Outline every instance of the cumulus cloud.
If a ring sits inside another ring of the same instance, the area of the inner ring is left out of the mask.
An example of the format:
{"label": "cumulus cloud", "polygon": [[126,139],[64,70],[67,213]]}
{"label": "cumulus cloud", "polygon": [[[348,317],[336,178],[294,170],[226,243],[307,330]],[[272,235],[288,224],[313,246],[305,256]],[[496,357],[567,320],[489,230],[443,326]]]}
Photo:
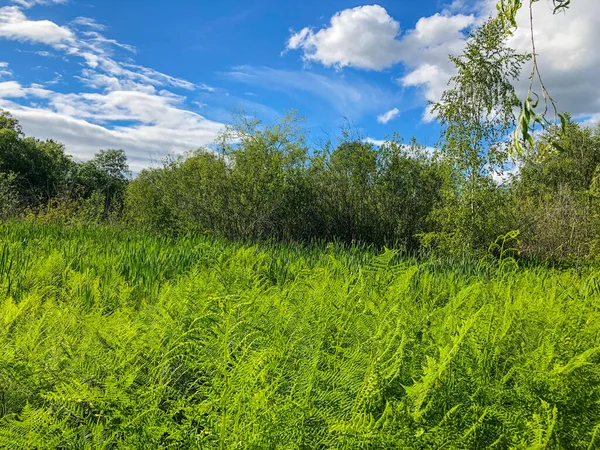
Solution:
{"label": "cumulus cloud", "polygon": [[[133,162],[132,167],[138,170],[148,165],[151,158],[171,151],[180,152],[212,143],[216,134],[222,129],[222,124],[208,120],[200,115],[184,109],[183,98],[166,92],[157,95],[131,91],[114,91],[105,95],[92,93],[64,94],[38,86],[23,86],[14,81],[0,83],[0,107],[9,110],[21,123],[25,132],[40,138],[50,138],[60,141],[79,158],[88,159],[101,148],[125,148]],[[36,108],[17,103],[16,99],[24,99],[39,104]]]}
{"label": "cumulus cloud", "polygon": [[305,60],[318,62],[324,65],[342,68],[347,66],[370,70],[382,70],[401,62],[411,67],[419,67],[421,64],[446,61],[449,52],[462,50],[464,43],[464,35],[463,31],[475,23],[476,19],[474,15],[439,13],[429,17],[421,18],[413,29],[407,31],[401,35],[400,24],[390,16],[384,8],[378,5],[367,5],[341,11],[332,16],[329,27],[316,31],[308,27],[292,35],[287,42],[287,50],[301,50]]}
{"label": "cumulus cloud", "polygon": [[383,7],[376,5],[368,5],[345,10],[333,15],[329,27],[316,31],[308,27],[292,35],[287,42],[287,50],[302,50],[304,60],[318,62],[326,66],[332,66],[337,68],[352,67],[369,70],[381,70],[402,63],[406,72],[397,79],[400,85],[407,87],[416,87],[421,89],[426,100],[437,100],[442,93],[453,71],[448,55],[460,53],[465,46],[465,32],[479,21],[474,14],[453,13],[449,10],[419,19],[414,28],[402,33],[399,22],[392,18]]}
{"label": "cumulus cloud", "polygon": [[377,117],[377,121],[382,124],[386,124],[388,123],[395,118],[400,114],[400,110],[398,108],[394,108],[382,114]]}
{"label": "cumulus cloud", "polygon": [[392,18],[383,7],[376,5],[367,5],[341,11],[335,14],[331,19],[330,26],[316,32],[309,28],[305,28],[299,32],[291,36],[287,44],[288,49],[303,49],[305,59],[319,62],[327,66],[335,66],[339,68],[350,66],[375,70],[380,70],[390,66],[400,61],[400,42],[396,39],[400,30],[400,24]]}
{"label": "cumulus cloud", "polygon": [[4,82],[0,82],[0,98],[11,98],[24,97],[25,95],[21,88],[20,84],[14,81],[6,81]]}
{"label": "cumulus cloud", "polygon": [[[596,0],[577,0],[565,13],[553,14],[550,5],[540,2],[534,4],[535,35],[539,66],[546,86],[560,109],[567,111],[580,118],[600,116],[600,85],[597,80],[600,69],[600,54],[595,47],[600,40],[600,3]],[[530,42],[529,20],[527,8],[523,8],[517,16],[519,27],[509,44],[520,51],[531,51]],[[528,83],[528,76],[523,76],[523,82],[519,87],[520,96],[524,97]],[[539,89],[538,85],[533,89]]]}
{"label": "cumulus cloud", "polygon": [[[347,67],[378,71],[394,66],[398,68],[398,84],[403,87],[418,89],[425,100],[435,102],[440,98],[455,70],[448,58],[449,54],[459,55],[463,50],[468,32],[495,12],[495,0],[482,0],[475,2],[455,0],[441,12],[419,19],[412,29],[402,30],[399,23],[380,5],[368,5],[340,11],[332,17],[328,26],[318,29],[307,27],[291,35],[285,49],[301,51],[304,60],[339,69]],[[597,82],[597,74],[600,69],[600,54],[595,47],[600,38],[600,3],[596,0],[577,0],[566,13],[553,15],[551,5],[544,1],[534,3],[535,31],[540,68],[546,85],[561,109],[570,111],[577,117],[589,117],[591,121],[600,116],[600,86]],[[519,51],[531,52],[530,44],[528,8],[523,7],[517,16],[519,27],[509,44]],[[526,68],[517,92],[523,97],[527,89],[528,75]],[[426,121],[434,120],[427,106],[423,116]]]}
{"label": "cumulus cloud", "polygon": [[193,148],[211,144],[215,136],[221,129],[221,124],[207,121],[199,116],[195,124],[189,126],[174,128],[162,125],[140,125],[124,127],[109,127],[92,123],[69,115],[61,114],[52,111],[34,108],[22,108],[11,111],[19,119],[25,132],[44,138],[52,138],[64,143],[68,149],[74,149],[78,158],[89,159],[101,148],[121,148],[126,149],[132,170],[138,172],[164,156],[169,152],[183,152]]}

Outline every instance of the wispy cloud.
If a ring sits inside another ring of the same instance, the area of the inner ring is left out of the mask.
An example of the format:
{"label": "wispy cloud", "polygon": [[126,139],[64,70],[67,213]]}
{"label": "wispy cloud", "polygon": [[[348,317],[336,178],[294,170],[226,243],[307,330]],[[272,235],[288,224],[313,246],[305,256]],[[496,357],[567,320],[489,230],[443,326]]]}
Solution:
{"label": "wispy cloud", "polygon": [[98,31],[102,31],[106,30],[106,26],[98,23],[95,19],[87,17],[78,17],[71,22],[72,25],[86,27]]}
{"label": "wispy cloud", "polygon": [[0,60],[0,79],[3,78],[12,76],[12,72],[8,67],[8,63],[6,62],[1,62]]}
{"label": "wispy cloud", "polygon": [[382,124],[386,124],[397,117],[400,113],[400,111],[398,108],[394,108],[382,114],[377,117],[377,121]]}
{"label": "wispy cloud", "polygon": [[47,57],[51,57],[55,56],[50,52],[46,51],[36,51],[35,54],[39,55],[37,56]]}
{"label": "wispy cloud", "polygon": [[63,4],[67,4],[70,0],[12,0],[12,3],[24,8],[30,8],[36,5],[44,5]]}
{"label": "wispy cloud", "polygon": [[[96,92],[81,92],[71,84],[71,93],[58,92],[52,86],[64,80],[60,74],[42,84],[27,84],[13,80],[7,63],[0,63],[0,108],[7,109],[20,120],[26,133],[42,138],[52,138],[65,143],[68,151],[80,158],[88,158],[101,148],[113,147],[124,148],[128,153],[134,169],[138,170],[149,163],[150,157],[172,151],[179,152],[210,144],[223,127],[222,123],[212,121],[190,110],[191,102],[187,96],[196,93],[212,93],[216,89],[204,83],[196,83],[137,64],[131,58],[136,53],[133,46],[119,42],[104,35],[105,28],[92,19],[80,17],[67,25],[60,25],[47,20],[30,20],[22,9],[37,4],[61,3],[55,2],[22,0],[18,5],[0,8],[0,38],[48,45],[53,51],[37,50],[39,56],[56,54],[66,59],[78,61],[80,69],[74,80]],[[119,54],[124,52],[127,58],[119,58]]]}
{"label": "wispy cloud", "polygon": [[240,66],[226,73],[226,76],[239,82],[269,90],[281,92],[303,105],[314,107],[320,106],[324,103],[339,115],[354,118],[359,118],[363,116],[390,106],[399,100],[401,93],[387,90],[370,83],[360,78],[351,79],[334,75],[327,76],[305,71],[298,71],[277,69],[266,67]]}

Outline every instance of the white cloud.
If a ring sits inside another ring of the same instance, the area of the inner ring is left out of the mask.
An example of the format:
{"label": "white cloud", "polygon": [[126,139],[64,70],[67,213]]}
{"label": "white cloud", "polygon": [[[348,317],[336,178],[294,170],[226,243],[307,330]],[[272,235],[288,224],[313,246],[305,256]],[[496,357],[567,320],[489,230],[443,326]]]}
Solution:
{"label": "white cloud", "polygon": [[12,72],[8,67],[8,63],[6,62],[1,62],[0,60],[0,79],[4,77],[8,77],[12,76]]}
{"label": "white cloud", "polygon": [[[596,0],[579,0],[571,3],[570,8],[564,12],[553,14],[553,9],[547,1],[535,2],[533,6],[534,18],[534,32],[538,62],[545,85],[561,111],[569,111],[577,118],[589,118],[600,117],[600,85],[597,81],[600,70],[600,56],[596,43],[600,41],[600,3]],[[520,52],[531,52],[531,38],[529,22],[529,8],[524,4],[517,16],[518,28],[513,37],[508,41],[508,45]],[[482,0],[477,3],[476,11],[479,21],[495,12],[495,0]],[[524,99],[528,88],[531,64],[524,66],[521,82],[517,84],[517,92],[520,98]],[[534,90],[540,94],[539,84],[534,84]]]}
{"label": "white cloud", "polygon": [[215,135],[221,130],[221,125],[205,120],[200,120],[193,126],[176,129],[160,125],[152,126],[139,126],[110,128],[70,116],[50,111],[32,108],[11,110],[20,121],[25,132],[41,138],[52,138],[65,144],[68,150],[74,152],[77,157],[83,159],[90,159],[99,149],[108,148],[121,148],[126,150],[132,170],[137,172],[151,164],[153,160],[159,159],[171,151],[180,153],[195,148],[211,144],[214,140]]}
{"label": "white cloud", "polygon": [[92,18],[84,17],[78,17],[72,21],[71,24],[75,25],[79,25],[85,27],[98,31],[102,31],[106,30],[106,26],[97,22]]}
{"label": "white cloud", "polygon": [[[402,86],[420,88],[426,100],[437,100],[445,88],[448,80],[453,75],[453,69],[447,55],[460,53],[465,46],[465,32],[479,20],[474,14],[454,14],[449,10],[419,19],[414,28],[401,34],[400,24],[390,16],[384,8],[378,5],[371,5],[349,9],[336,13],[331,20],[330,26],[317,31],[307,28],[291,36],[287,43],[287,50],[302,50],[304,60],[319,62],[326,66],[333,66],[339,69],[348,66],[370,70],[380,70],[402,63],[405,69],[405,74],[397,80]],[[431,118],[427,113],[423,117]]]}
{"label": "white cloud", "polygon": [[12,0],[12,3],[16,4],[24,8],[30,8],[34,6],[35,5],[47,5],[60,4],[64,4],[68,3],[69,0]]}
{"label": "white cloud", "polygon": [[582,121],[583,126],[597,126],[600,122],[600,113],[596,114],[594,114],[588,117],[586,120]]}
{"label": "white cloud", "polygon": [[191,91],[200,88],[195,84],[183,79],[167,75],[150,68],[132,64],[123,64],[123,67],[127,67],[136,70],[132,71],[123,70],[117,71],[132,79],[140,79],[140,80],[150,84],[162,86],[170,86]]}
{"label": "white cloud", "polygon": [[[133,47],[108,38],[101,33],[102,27],[91,19],[79,18],[70,24],[87,27],[85,31],[64,27],[49,21],[34,21],[27,18],[22,9],[13,6],[0,8],[0,38],[50,45],[65,61],[80,59],[83,67],[74,79],[96,92],[84,92],[71,84],[71,92],[66,93],[53,90],[51,86],[63,80],[61,73],[43,84],[23,84],[16,81],[0,81],[0,107],[8,110],[20,121],[25,132],[39,138],[51,138],[64,143],[68,152],[81,159],[88,159],[101,148],[123,148],[127,153],[133,169],[137,171],[149,164],[151,158],[163,155],[168,152],[180,152],[210,144],[224,126],[189,110],[187,95],[198,91],[211,92],[215,89],[205,84],[197,84],[134,63],[130,55],[136,51]],[[0,62],[0,76],[9,75],[8,64]],[[124,62],[119,61],[114,54],[125,51],[129,53]],[[44,50],[38,50],[39,55],[50,55]]]}
{"label": "white cloud", "polygon": [[130,45],[121,43],[113,39],[108,39],[97,31],[85,31],[80,34],[85,37],[88,44],[97,44],[104,45],[109,44],[118,47],[122,48],[134,54],[136,51],[135,47]]}
{"label": "white cloud", "polygon": [[[90,77],[90,85],[97,85],[100,77],[107,76],[112,79],[108,86],[115,87],[114,78],[119,79],[130,85],[139,84],[157,87],[170,87],[192,91],[196,90],[215,91],[212,87],[205,84],[196,84],[180,78],[168,75],[147,67],[131,63],[118,62],[113,58],[114,48],[122,49],[135,54],[135,47],[106,37],[98,31],[85,31],[78,34],[70,29],[46,20],[38,21],[29,20],[19,7],[5,7],[0,9],[0,38],[47,44],[64,53],[68,56],[77,56],[82,58],[88,68],[82,72],[82,78]],[[72,22],[94,27],[98,30],[99,26],[91,19],[81,17]],[[38,51],[41,56],[50,56],[50,52]],[[122,84],[117,87],[122,88]]]}
{"label": "white cloud", "polygon": [[[397,81],[404,87],[415,87],[420,89],[424,98],[429,102],[435,102],[439,100],[444,92],[448,87],[448,81],[455,73],[454,69],[449,64],[443,63],[434,64],[424,63]],[[422,119],[426,122],[432,122],[435,118],[433,114],[431,105],[426,105]]]}
{"label": "white cloud", "polygon": [[370,143],[378,147],[381,147],[387,141],[385,140],[379,140],[371,138],[366,138],[365,141],[366,143]]}
{"label": "white cloud", "polygon": [[[597,44],[600,40],[600,3],[596,0],[578,0],[564,13],[552,15],[552,8],[542,2],[534,4],[535,35],[539,66],[546,86],[560,109],[571,112],[575,117],[587,117],[600,115],[600,85],[597,80],[600,69],[600,54],[597,49]],[[509,43],[520,51],[531,51],[528,10],[524,7],[517,16],[519,28]],[[528,67],[523,76],[523,82],[519,87],[520,98],[524,98],[528,82]],[[534,86],[535,89],[539,92],[539,86]]]}
{"label": "white cloud", "polygon": [[14,40],[55,45],[67,42],[73,41],[74,37],[73,33],[67,28],[59,26],[52,22],[47,20],[29,20],[18,7],[10,6],[0,8],[0,38],[5,38]]}
{"label": "white cloud", "polygon": [[19,83],[15,81],[6,81],[4,82],[0,82],[0,98],[13,98],[24,97],[25,94],[21,87]]}
{"label": "white cloud", "polygon": [[519,165],[514,165],[506,170],[501,172],[492,171],[491,174],[493,181],[498,185],[502,185],[513,180],[514,178],[519,176],[521,168]]}
{"label": "white cloud", "polygon": [[[402,32],[399,23],[379,5],[362,6],[337,12],[332,18],[328,26],[318,30],[307,27],[292,35],[287,42],[287,50],[300,50],[305,60],[336,68],[353,67],[370,70],[381,70],[398,64],[398,82],[402,87],[418,88],[425,100],[436,102],[440,98],[455,70],[448,58],[449,54],[459,55],[463,50],[467,33],[471,27],[478,25],[495,12],[496,0],[463,1],[455,0],[440,13],[419,19],[413,28]],[[596,0],[577,0],[566,12],[554,15],[548,2],[534,2],[535,33],[539,63],[546,86],[562,110],[567,110],[582,118],[600,117],[600,85],[597,81],[597,74],[600,70],[600,55],[595,46],[600,40],[600,2]],[[519,27],[509,44],[522,52],[531,52],[528,9],[525,5],[517,16]],[[518,90],[520,97],[524,98],[528,83],[529,69],[525,68]],[[428,121],[435,119],[427,106],[423,118]]]}
{"label": "white cloud", "polygon": [[400,114],[400,112],[398,108],[393,108],[385,113],[380,115],[377,117],[377,121],[382,124],[386,124],[388,123],[395,118]]}
{"label": "white cloud", "polygon": [[330,26],[317,31],[306,28],[292,35],[287,42],[287,50],[301,50],[305,60],[319,62],[324,65],[340,68],[349,66],[369,70],[382,70],[401,62],[411,67],[417,67],[424,62],[447,60],[448,52],[454,50],[461,50],[464,44],[464,35],[462,31],[475,24],[475,16],[461,14],[451,15],[447,12],[420,19],[414,28],[401,35],[399,23],[390,16],[384,8],[378,5],[368,5],[340,11],[331,18]]}
{"label": "white cloud", "polygon": [[375,70],[380,70],[399,62],[401,53],[400,42],[396,39],[400,30],[400,24],[389,16],[386,10],[378,5],[366,5],[338,12],[331,19],[330,26],[315,32],[311,28],[306,28],[291,36],[287,44],[288,49],[303,49],[305,59],[319,62],[327,66],[335,66],[339,68],[350,66]]}
{"label": "white cloud", "polygon": [[[0,83],[0,107],[9,110],[21,123],[26,133],[41,138],[51,138],[64,143],[67,149],[79,158],[86,159],[102,148],[124,148],[134,163],[136,171],[148,165],[152,156],[172,152],[180,152],[210,144],[222,128],[222,124],[208,120],[202,116],[183,109],[183,98],[167,93],[153,95],[140,92],[124,91],[115,91],[108,94],[64,94],[36,86],[24,87],[15,81]],[[14,102],[15,99],[25,99],[43,105],[35,108]]]}

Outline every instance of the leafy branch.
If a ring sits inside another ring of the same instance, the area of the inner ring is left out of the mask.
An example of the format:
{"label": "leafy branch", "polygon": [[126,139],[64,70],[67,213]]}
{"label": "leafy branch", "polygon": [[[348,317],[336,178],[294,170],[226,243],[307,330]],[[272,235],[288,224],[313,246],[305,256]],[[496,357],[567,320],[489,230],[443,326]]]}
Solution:
{"label": "leafy branch", "polygon": [[[529,23],[531,39],[532,68],[527,96],[521,107],[521,111],[518,117],[514,135],[515,148],[519,153],[523,153],[523,148],[521,144],[521,136],[523,141],[533,145],[533,133],[536,123],[544,129],[560,121],[563,132],[569,119],[563,114],[559,113],[556,103],[545,86],[538,64],[534,31],[534,25],[533,4],[540,0],[529,0]],[[498,13],[498,18],[506,29],[506,33],[510,35],[518,28],[516,16],[523,5],[522,0],[500,0],[496,6]],[[553,14],[568,9],[572,0],[553,0]],[[554,111],[554,119],[551,123],[546,117],[550,108]],[[536,80],[540,85],[540,94],[534,91],[533,86]],[[536,110],[540,105],[540,95],[543,102],[543,110],[540,114]],[[554,146],[560,149],[559,145],[554,141]]]}

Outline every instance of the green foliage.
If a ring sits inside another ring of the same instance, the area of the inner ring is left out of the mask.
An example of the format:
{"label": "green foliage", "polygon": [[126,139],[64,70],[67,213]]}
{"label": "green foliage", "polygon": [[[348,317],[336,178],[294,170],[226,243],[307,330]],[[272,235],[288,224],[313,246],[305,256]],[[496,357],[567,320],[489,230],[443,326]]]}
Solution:
{"label": "green foliage", "polygon": [[127,222],[143,229],[165,232],[193,232],[242,239],[275,239],[287,241],[341,240],[348,243],[355,241],[379,245],[402,245],[414,251],[418,245],[415,235],[428,230],[427,216],[439,199],[439,190],[443,182],[439,172],[439,166],[415,141],[406,146],[396,135],[379,149],[357,137],[343,136],[335,148],[329,142],[322,151],[309,152],[301,119],[293,112],[276,125],[267,126],[240,113],[220,138],[218,154],[204,148],[178,158],[168,158],[161,168],[144,170],[129,186],[126,195],[125,215]]}
{"label": "green foliage", "polygon": [[123,150],[109,149],[99,151],[92,159],[79,165],[76,178],[76,184],[82,188],[81,195],[88,197],[96,193],[101,194],[104,198],[104,208],[103,214],[106,218],[111,212],[121,213],[123,206],[125,191],[131,177],[126,155]]}
{"label": "green foliage", "polygon": [[475,261],[417,261],[390,250],[381,253],[333,245],[323,248],[274,244],[250,247],[205,237],[171,239],[99,226],[73,228],[33,222],[0,226],[0,447],[13,449],[96,448],[409,448],[596,448],[600,426],[600,331],[598,275],[594,267],[563,271],[509,264],[515,232],[498,241],[499,264],[480,264]]}
{"label": "green foliage", "polygon": [[517,222],[514,226],[524,231],[523,249],[525,253],[552,258],[583,257],[590,254],[597,255],[594,242],[598,239],[600,204],[597,199],[598,186],[597,175],[600,165],[600,127],[588,127],[569,121],[558,140],[558,149],[554,145],[556,133],[550,129],[538,136],[533,146],[527,148],[520,161],[521,168],[519,177],[512,187],[513,202]]}
{"label": "green foliage", "polygon": [[6,220],[16,216],[17,214],[19,203],[19,198],[15,182],[16,178],[13,173],[4,173],[0,172],[0,220]]}
{"label": "green foliage", "polygon": [[[16,206],[48,216],[49,209],[55,207],[54,215],[59,219],[63,213],[70,213],[62,218],[67,222],[73,219],[72,215],[89,216],[90,203],[98,203],[101,195],[104,208],[101,215],[103,220],[120,215],[122,211],[125,191],[131,175],[124,150],[101,150],[89,161],[82,163],[75,162],[70,156],[65,154],[64,146],[51,140],[42,141],[31,137],[25,137],[17,120],[8,113],[0,109],[0,169],[1,189],[0,200],[5,199],[3,210],[11,213],[0,212],[0,217],[17,214]],[[79,204],[85,211],[76,211]],[[6,193],[10,186],[10,200]]]}
{"label": "green foliage", "polygon": [[64,154],[64,147],[60,144],[53,141],[42,141],[32,138],[24,138],[18,128],[0,128],[0,173],[13,173],[15,177],[14,184],[23,202],[31,205],[45,202],[61,191],[65,186],[74,166],[73,160]]}
{"label": "green foliage", "polygon": [[[426,245],[437,241],[441,249],[458,249],[462,247],[462,251],[484,250],[497,236],[508,231],[500,217],[504,211],[502,193],[492,181],[492,173],[502,172],[508,159],[508,147],[505,136],[514,124],[514,108],[519,104],[512,83],[518,78],[522,65],[528,58],[505,45],[506,37],[502,23],[491,19],[472,32],[462,55],[449,57],[459,73],[450,80],[450,87],[432,109],[443,126],[441,147],[443,152],[442,156],[449,166],[443,201],[430,217],[438,234],[424,237]],[[456,247],[456,242],[464,242],[462,246]]]}
{"label": "green foliage", "polygon": [[507,159],[507,151],[504,145],[505,135],[514,123],[513,109],[519,104],[512,83],[519,77],[522,65],[530,56],[519,54],[505,45],[506,37],[498,22],[491,19],[472,32],[462,55],[449,57],[459,73],[450,80],[450,89],[444,92],[440,101],[433,105],[432,111],[436,114],[444,128],[442,134],[442,148],[458,170],[466,173],[468,179],[479,177],[497,168],[502,169]]}

